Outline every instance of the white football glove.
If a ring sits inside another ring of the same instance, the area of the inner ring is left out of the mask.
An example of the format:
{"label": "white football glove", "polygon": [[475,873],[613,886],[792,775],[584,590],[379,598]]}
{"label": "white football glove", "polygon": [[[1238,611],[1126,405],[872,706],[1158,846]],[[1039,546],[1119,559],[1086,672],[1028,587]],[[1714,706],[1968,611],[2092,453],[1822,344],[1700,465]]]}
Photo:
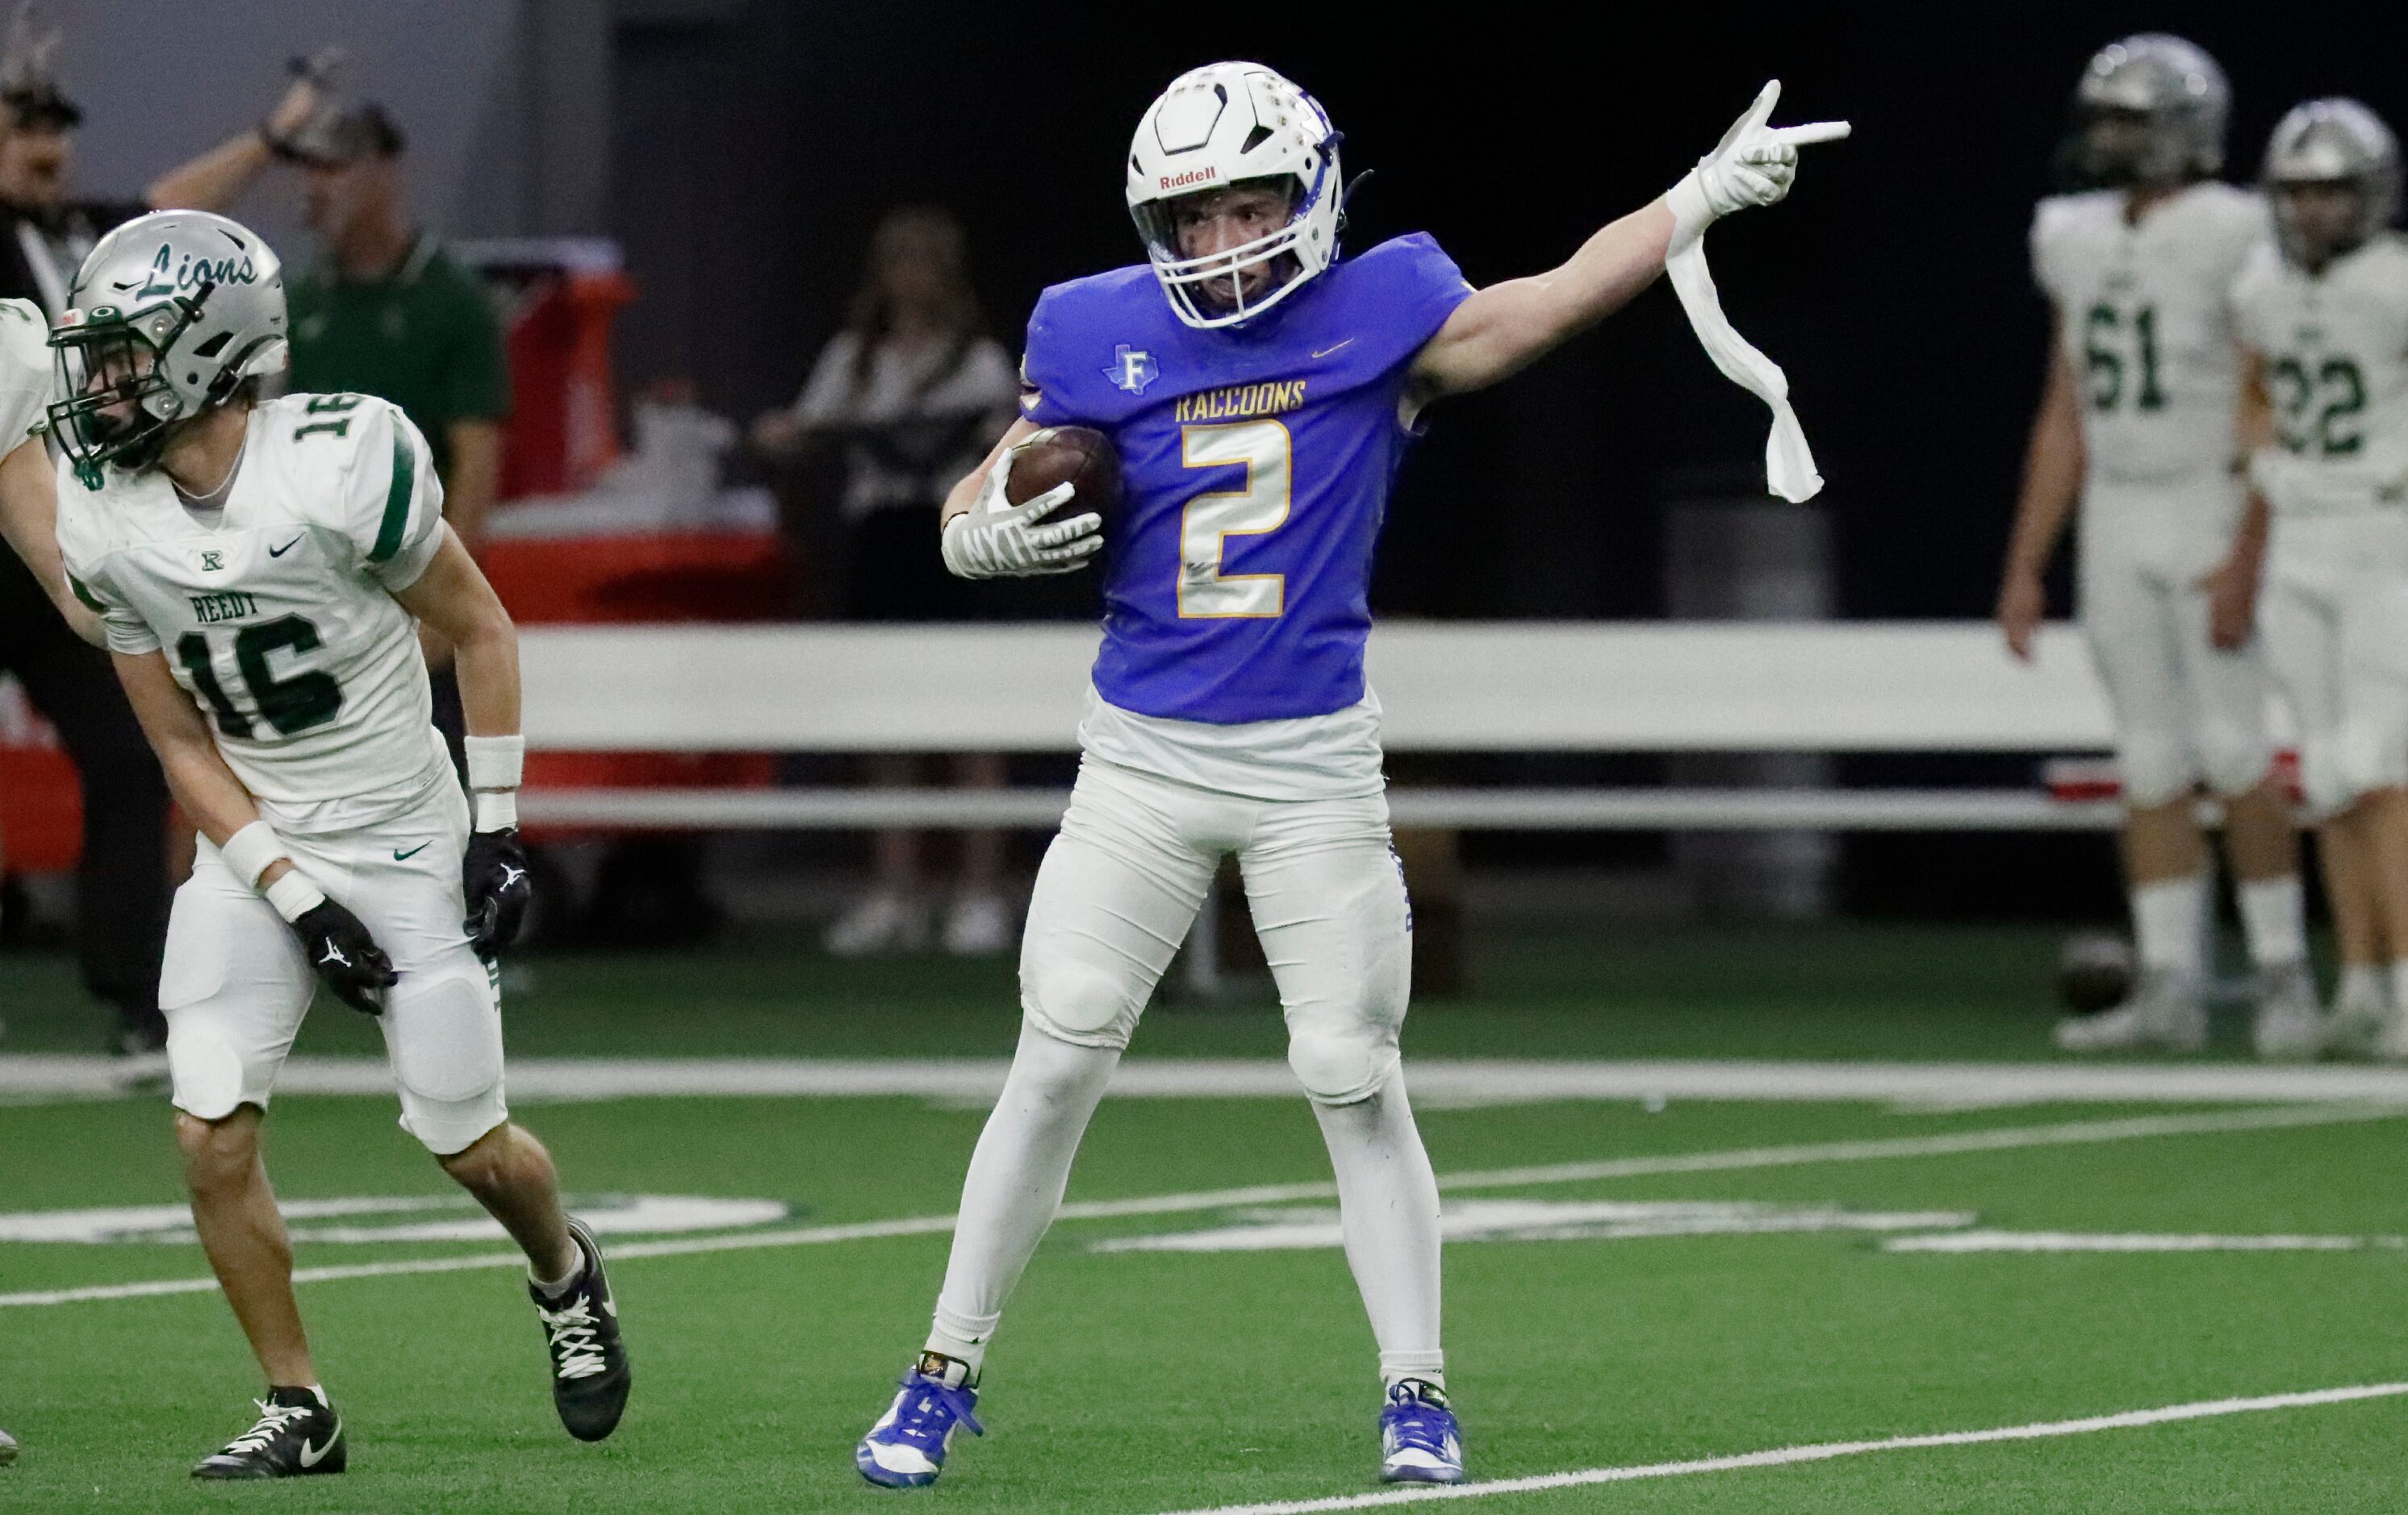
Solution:
{"label": "white football glove", "polygon": [[968,579],[1060,574],[1078,570],[1102,547],[1101,516],[1092,512],[1054,522],[1041,520],[1072,498],[1076,487],[1068,480],[1015,507],[1007,502],[1006,484],[1014,454],[1007,450],[990,469],[970,509],[948,522],[941,535],[941,554],[949,572]]}
{"label": "white football glove", "polygon": [[1780,82],[1769,81],[1747,111],[1733,124],[1714,149],[1666,195],[1682,233],[1696,234],[1716,220],[1744,208],[1771,205],[1785,197],[1795,178],[1799,145],[1840,139],[1850,134],[1847,122],[1822,122],[1775,129],[1766,124],[1780,93]]}

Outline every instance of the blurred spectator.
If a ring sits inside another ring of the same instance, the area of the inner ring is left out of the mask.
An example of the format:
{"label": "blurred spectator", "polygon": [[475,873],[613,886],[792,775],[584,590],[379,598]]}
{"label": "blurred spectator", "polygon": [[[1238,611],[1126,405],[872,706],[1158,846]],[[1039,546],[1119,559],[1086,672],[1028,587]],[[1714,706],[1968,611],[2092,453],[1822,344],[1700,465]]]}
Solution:
{"label": "blurred spectator", "polygon": [[[873,621],[954,620],[981,614],[980,588],[954,579],[943,569],[936,537],[939,508],[952,483],[976,465],[1016,412],[1017,379],[1010,356],[988,334],[968,278],[965,237],[959,220],[941,208],[911,207],[889,212],[872,237],[864,283],[853,300],[845,328],[826,344],[794,406],[761,416],[751,432],[755,450],[775,459],[832,447],[843,463],[837,603],[844,618]],[[910,949],[924,943],[930,927],[916,833],[890,830],[875,837],[872,888],[832,927],[826,945],[839,954]],[[940,936],[947,951],[971,955],[1008,950],[1014,922],[1002,892],[1003,841],[999,833],[965,833],[961,873]],[[949,761],[955,782],[973,787],[1001,787],[1005,768],[998,755],[957,755]],[[912,782],[916,763],[905,756],[872,759],[872,781],[896,786]]]}
{"label": "blurred spectator", "polygon": [[[483,522],[497,492],[503,424],[511,401],[499,317],[486,290],[410,218],[404,158],[407,138],[380,106],[365,103],[315,120],[295,135],[292,150],[308,167],[306,217],[322,239],[320,261],[290,287],[293,358],[290,384],[296,393],[366,393],[397,404],[425,436],[445,490],[445,517],[473,552],[480,546]],[[429,638],[426,650],[435,682],[437,721],[459,763],[464,728],[449,649]]]}
{"label": "blurred spectator", "polygon": [[[78,949],[85,986],[118,1010],[109,1047],[122,1055],[155,1061],[165,1046],[165,1022],[157,1008],[157,985],[165,928],[169,875],[167,787],[103,653],[76,638],[17,554],[0,548],[0,673],[15,674],[35,707],[56,727],[82,786],[83,837],[77,896]],[[161,176],[138,201],[80,200],[68,193],[74,133],[83,115],[50,71],[57,34],[32,35],[22,20],[0,72],[0,299],[34,300],[54,320],[64,309],[74,276],[93,244],[120,223],[156,207],[222,209],[234,201],[319,104],[316,87],[306,79],[294,82],[261,125]]]}

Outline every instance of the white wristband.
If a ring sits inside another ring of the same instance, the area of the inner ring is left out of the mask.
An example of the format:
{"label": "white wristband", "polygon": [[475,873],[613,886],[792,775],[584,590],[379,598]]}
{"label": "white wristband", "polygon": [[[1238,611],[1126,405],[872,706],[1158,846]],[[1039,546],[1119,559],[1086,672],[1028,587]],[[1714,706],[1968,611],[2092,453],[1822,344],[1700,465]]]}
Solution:
{"label": "white wristband", "polygon": [[519,824],[515,789],[492,791],[480,791],[473,794],[475,832],[485,833],[514,829]]}
{"label": "white wristband", "polygon": [[326,900],[326,895],[308,878],[295,867],[285,874],[265,890],[265,899],[288,923],[296,923],[301,916]]}
{"label": "white wristband", "polygon": [[220,855],[229,869],[249,888],[258,889],[260,877],[275,863],[289,856],[285,843],[265,821],[255,821],[233,835],[219,848]]}
{"label": "white wristband", "polygon": [[473,791],[514,791],[523,785],[524,745],[523,736],[468,736],[464,742],[468,786]]}

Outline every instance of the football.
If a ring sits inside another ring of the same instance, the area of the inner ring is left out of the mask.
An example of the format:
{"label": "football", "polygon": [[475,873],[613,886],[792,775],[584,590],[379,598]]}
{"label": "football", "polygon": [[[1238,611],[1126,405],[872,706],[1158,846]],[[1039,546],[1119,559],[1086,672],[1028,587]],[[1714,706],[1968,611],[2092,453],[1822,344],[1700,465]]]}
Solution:
{"label": "football", "polygon": [[2057,978],[2057,993],[2061,1003],[2074,1014],[2094,1014],[2121,1003],[2130,994],[2136,974],[2132,948],[2124,937],[2106,932],[2082,932],[2068,937],[2061,950]]}
{"label": "football", "polygon": [[1073,483],[1075,493],[1062,518],[1085,512],[1101,515],[1109,531],[1120,496],[1121,482],[1118,457],[1109,438],[1097,429],[1077,426],[1056,426],[1037,432],[1014,448],[1006,484],[1006,498],[1017,506],[1066,481]]}

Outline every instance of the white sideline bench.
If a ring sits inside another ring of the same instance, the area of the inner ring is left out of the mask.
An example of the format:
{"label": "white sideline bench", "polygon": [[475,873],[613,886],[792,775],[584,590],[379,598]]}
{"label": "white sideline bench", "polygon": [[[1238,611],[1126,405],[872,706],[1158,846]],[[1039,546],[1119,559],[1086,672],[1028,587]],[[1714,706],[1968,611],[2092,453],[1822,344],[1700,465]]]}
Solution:
{"label": "white sideline bench", "polygon": [[[1987,622],[1751,622],[1697,623],[1397,622],[1375,631],[1369,658],[1390,752],[1827,752],[2050,753],[2105,750],[2111,744],[2107,708],[2078,632],[2047,627],[2032,665],[2012,662]],[[1072,750],[1097,635],[1093,626],[1041,623],[916,626],[528,627],[522,632],[529,746],[552,751],[1020,752]],[[1400,785],[1390,795],[1398,824],[1461,829],[1666,829],[2086,830],[2114,825],[2113,802],[2060,803],[2035,788],[1922,790],[1449,787]],[[657,829],[1050,828],[1068,799],[1065,789],[531,789],[521,808],[534,824]]]}

